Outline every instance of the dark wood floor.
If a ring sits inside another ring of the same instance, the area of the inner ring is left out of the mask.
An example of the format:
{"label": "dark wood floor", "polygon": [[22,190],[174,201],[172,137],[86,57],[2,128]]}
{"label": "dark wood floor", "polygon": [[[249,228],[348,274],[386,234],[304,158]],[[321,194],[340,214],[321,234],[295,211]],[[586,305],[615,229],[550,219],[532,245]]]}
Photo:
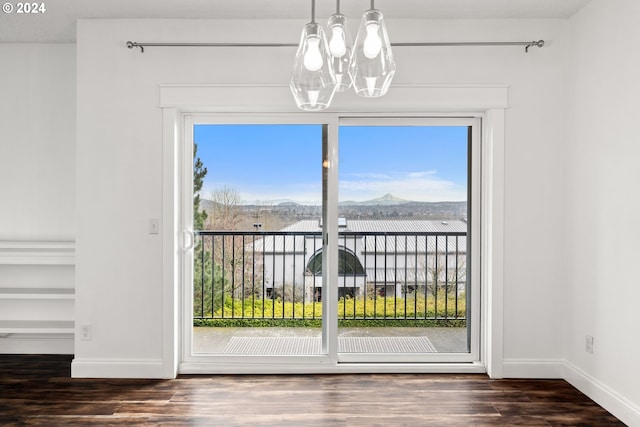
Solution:
{"label": "dark wood floor", "polygon": [[280,376],[182,376],[175,380],[98,380],[70,378],[71,356],[20,356],[0,355],[0,426],[39,425],[56,426],[83,425],[242,426],[426,426],[624,426],[618,420],[563,380],[492,380],[482,375],[302,375]]}

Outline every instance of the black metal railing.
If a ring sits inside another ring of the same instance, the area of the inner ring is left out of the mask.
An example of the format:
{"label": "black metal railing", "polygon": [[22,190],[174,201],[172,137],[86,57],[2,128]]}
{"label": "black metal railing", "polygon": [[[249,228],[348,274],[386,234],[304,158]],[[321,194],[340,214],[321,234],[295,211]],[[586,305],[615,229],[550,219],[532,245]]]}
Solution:
{"label": "black metal railing", "polygon": [[[339,233],[338,269],[338,319],[351,320],[466,320],[469,292],[468,285],[467,232],[358,232],[344,231]],[[322,315],[322,298],[324,282],[322,275],[322,237],[320,232],[264,231],[197,231],[194,258],[193,299],[194,319],[320,319]]]}

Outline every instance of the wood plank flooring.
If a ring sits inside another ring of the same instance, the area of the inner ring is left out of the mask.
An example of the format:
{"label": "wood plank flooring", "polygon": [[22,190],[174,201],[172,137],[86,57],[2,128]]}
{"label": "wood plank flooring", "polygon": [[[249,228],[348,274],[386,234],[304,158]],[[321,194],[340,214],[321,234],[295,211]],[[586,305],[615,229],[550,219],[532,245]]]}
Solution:
{"label": "wood plank flooring", "polygon": [[0,355],[0,426],[40,425],[55,426],[129,425],[142,426],[337,426],[351,427],[400,426],[479,426],[624,426],[621,422],[563,380],[492,380],[483,375],[441,375],[397,374],[241,376],[181,376],[176,380],[70,379],[71,356],[13,355]]}

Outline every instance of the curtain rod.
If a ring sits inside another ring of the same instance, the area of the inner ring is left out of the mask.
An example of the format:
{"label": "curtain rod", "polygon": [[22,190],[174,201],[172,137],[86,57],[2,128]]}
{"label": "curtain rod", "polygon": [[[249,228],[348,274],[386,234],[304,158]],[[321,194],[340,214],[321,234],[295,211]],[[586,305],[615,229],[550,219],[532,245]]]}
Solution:
{"label": "curtain rod", "polygon": [[[155,43],[126,41],[126,46],[130,49],[139,48],[142,54],[145,47],[240,47],[297,47],[299,44],[287,43]],[[424,42],[402,43],[391,43],[391,46],[406,47],[437,47],[460,46],[525,46],[525,52],[528,52],[530,47],[534,47],[542,48],[545,43],[543,39],[538,41],[520,42]]]}

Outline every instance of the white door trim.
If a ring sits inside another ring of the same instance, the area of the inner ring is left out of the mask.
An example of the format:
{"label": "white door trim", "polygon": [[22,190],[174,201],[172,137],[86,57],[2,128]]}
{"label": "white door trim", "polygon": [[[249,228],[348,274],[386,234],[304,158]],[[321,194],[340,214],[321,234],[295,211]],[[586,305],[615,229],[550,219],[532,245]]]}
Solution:
{"label": "white door trim", "polygon": [[[482,252],[481,261],[482,285],[481,366],[474,364],[461,366],[448,364],[447,368],[456,367],[465,372],[486,369],[491,377],[501,378],[503,370],[504,195],[505,110],[508,106],[508,88],[504,86],[393,86],[385,97],[371,100],[351,95],[341,97],[327,113],[356,112],[371,115],[398,114],[447,115],[483,117],[482,189]],[[181,243],[179,225],[180,205],[177,201],[179,190],[177,179],[180,159],[181,118],[184,113],[274,113],[309,114],[297,110],[286,85],[160,85],[160,106],[163,112],[163,328],[163,374],[168,378],[176,377],[177,372],[198,372],[199,366],[180,366],[179,351],[179,326],[181,321],[179,252]],[[343,368],[360,372],[380,366],[387,372],[416,372],[417,366],[362,365]],[[421,366],[430,372],[441,371],[444,366],[430,364]],[[311,367],[299,367],[311,373]]]}

